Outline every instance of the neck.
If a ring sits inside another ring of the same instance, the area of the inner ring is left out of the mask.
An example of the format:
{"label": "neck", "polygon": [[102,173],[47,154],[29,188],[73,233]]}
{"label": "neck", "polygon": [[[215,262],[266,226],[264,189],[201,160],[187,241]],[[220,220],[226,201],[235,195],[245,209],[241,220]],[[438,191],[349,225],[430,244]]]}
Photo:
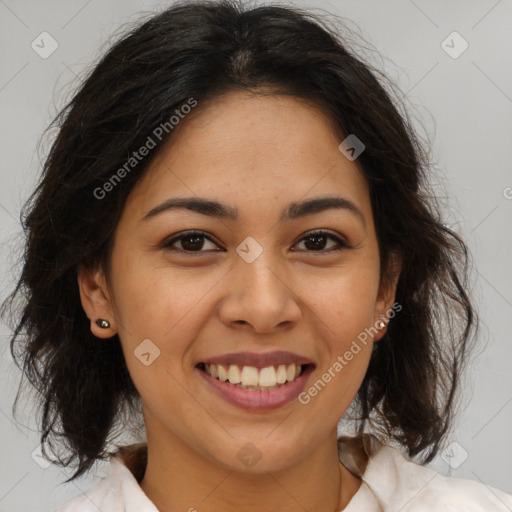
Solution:
{"label": "neck", "polygon": [[280,471],[245,471],[231,470],[192,450],[178,439],[167,436],[151,436],[148,430],[148,460],[146,470],[140,486],[160,512],[184,511],[235,512],[259,512],[263,509],[269,512],[302,512],[309,509],[318,512],[338,512],[346,506],[359,487],[361,481],[340,464],[338,457],[336,431],[316,450],[292,466]]}

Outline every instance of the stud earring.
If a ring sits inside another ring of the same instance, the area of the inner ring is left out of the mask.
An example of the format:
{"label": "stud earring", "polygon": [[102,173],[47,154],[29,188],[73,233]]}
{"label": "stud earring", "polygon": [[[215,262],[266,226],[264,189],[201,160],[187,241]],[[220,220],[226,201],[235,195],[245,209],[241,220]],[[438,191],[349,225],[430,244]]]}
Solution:
{"label": "stud earring", "polygon": [[[385,326],[385,322],[381,320],[377,323],[379,329],[383,329]],[[381,317],[384,317],[384,315],[381,315]]]}
{"label": "stud earring", "polygon": [[97,319],[95,323],[101,328],[106,329],[110,327],[110,323],[108,320],[102,319]]}

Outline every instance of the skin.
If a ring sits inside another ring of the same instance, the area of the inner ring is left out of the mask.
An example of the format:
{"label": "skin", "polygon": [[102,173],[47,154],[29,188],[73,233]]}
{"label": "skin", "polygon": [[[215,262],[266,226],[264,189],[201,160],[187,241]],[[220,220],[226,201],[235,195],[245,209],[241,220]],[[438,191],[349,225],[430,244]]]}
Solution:
{"label": "skin", "polygon": [[[309,357],[317,365],[306,386],[306,390],[346,351],[361,332],[375,324],[393,306],[400,263],[395,261],[396,280],[380,283],[378,246],[367,183],[355,161],[349,161],[338,149],[341,140],[327,116],[314,106],[293,97],[248,95],[237,91],[201,106],[181,124],[130,195],[115,233],[110,286],[101,269],[80,269],[78,277],[81,300],[95,336],[105,339],[118,332],[130,374],[141,396],[148,441],[148,464],[141,487],[160,511],[190,510],[260,512],[330,511],[344,509],[362,482],[338,462],[336,426],[355,396],[365,374],[373,345],[385,333],[385,326],[306,406],[295,400],[279,409],[262,412],[244,410],[225,401],[206,386],[193,367],[202,359],[231,352],[287,350]],[[218,219],[187,210],[170,210],[145,221],[139,221],[148,211],[170,197],[198,196],[216,200],[238,208],[239,220]],[[330,209],[293,220],[278,221],[281,212],[290,202],[324,196],[340,196],[356,203],[365,220],[347,210]],[[203,247],[183,240],[174,243],[175,251],[159,247],[169,236],[189,230],[204,230]],[[144,339],[149,339],[160,349],[160,356],[146,367],[133,353]],[[264,251],[249,264],[235,250],[250,235]],[[336,251],[337,241],[327,238],[319,248],[305,235],[322,228],[353,246]],[[236,453],[251,442],[262,456],[252,467],[245,466]],[[97,318],[109,319],[112,327],[102,330],[94,323]]]}

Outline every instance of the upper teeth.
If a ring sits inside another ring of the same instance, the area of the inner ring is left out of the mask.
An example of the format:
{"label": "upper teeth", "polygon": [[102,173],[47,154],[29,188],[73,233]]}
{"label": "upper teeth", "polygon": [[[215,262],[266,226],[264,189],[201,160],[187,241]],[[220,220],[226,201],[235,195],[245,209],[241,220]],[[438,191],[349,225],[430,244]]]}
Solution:
{"label": "upper teeth", "polygon": [[287,381],[292,381],[300,375],[302,366],[293,364],[287,365],[282,364],[277,366],[277,372],[275,366],[270,366],[259,369],[251,366],[243,366],[241,372],[238,365],[229,365],[228,369],[221,365],[217,364],[205,364],[205,370],[213,377],[223,381],[228,381],[232,384],[240,384],[244,386],[252,386],[271,387],[277,384],[283,384]]}

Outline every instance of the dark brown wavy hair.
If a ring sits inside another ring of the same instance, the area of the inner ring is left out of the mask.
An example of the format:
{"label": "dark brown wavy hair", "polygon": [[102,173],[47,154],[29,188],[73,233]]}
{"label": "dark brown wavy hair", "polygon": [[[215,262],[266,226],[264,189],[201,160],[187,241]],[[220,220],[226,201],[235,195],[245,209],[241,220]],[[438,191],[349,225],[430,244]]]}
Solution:
{"label": "dark brown wavy hair", "polygon": [[[458,401],[458,386],[477,328],[477,316],[468,296],[469,256],[462,238],[443,224],[440,206],[429,181],[432,168],[424,140],[414,128],[395,84],[351,50],[350,33],[309,10],[276,5],[250,6],[237,1],[181,1],[131,27],[109,48],[50,126],[58,131],[46,158],[39,183],[24,205],[20,217],[26,241],[23,248],[22,271],[15,288],[2,305],[2,315],[10,319],[13,332],[9,348],[23,375],[13,408],[15,412],[24,375],[36,389],[40,409],[41,443],[50,445],[61,466],[77,461],[77,470],[67,482],[85,473],[96,460],[108,458],[107,446],[116,431],[121,432],[140,419],[140,397],[129,375],[117,333],[108,343],[95,337],[81,304],[77,279],[77,266],[103,268],[108,278],[113,235],[129,192],[144,175],[157,150],[139,163],[101,201],[94,194],[146,141],[155,128],[168,120],[190,98],[195,98],[199,106],[231,90],[291,96],[311,101],[328,113],[341,135],[355,134],[367,147],[356,161],[368,181],[380,253],[382,278],[386,278],[392,251],[400,252],[403,263],[395,298],[403,308],[390,323],[384,338],[375,345],[367,373],[355,399],[357,431],[369,430],[406,448],[410,457],[421,456],[423,464],[433,459],[450,429]],[[55,443],[67,456],[56,455]],[[173,137],[171,130],[158,145]],[[22,303],[13,308],[18,296]]]}

